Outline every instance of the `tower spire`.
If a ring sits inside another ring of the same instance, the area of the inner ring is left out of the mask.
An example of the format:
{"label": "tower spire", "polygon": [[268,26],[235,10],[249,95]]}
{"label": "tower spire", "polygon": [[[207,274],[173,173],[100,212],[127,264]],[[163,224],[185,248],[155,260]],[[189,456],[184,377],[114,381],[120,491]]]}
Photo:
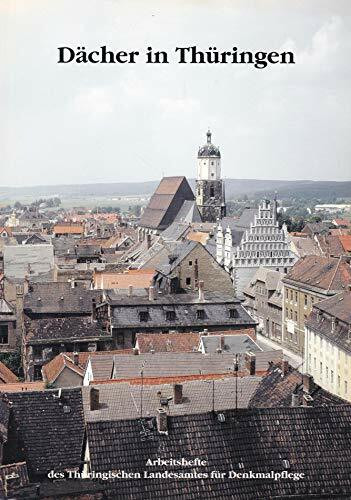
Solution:
{"label": "tower spire", "polygon": [[207,143],[210,144],[211,142],[211,134],[212,136],[210,129],[208,129],[207,134]]}

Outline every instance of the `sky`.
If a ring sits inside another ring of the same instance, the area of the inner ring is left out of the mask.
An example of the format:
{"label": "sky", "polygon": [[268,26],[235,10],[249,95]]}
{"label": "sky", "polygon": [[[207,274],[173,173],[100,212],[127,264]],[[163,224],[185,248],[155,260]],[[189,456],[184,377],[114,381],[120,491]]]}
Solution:
{"label": "sky", "polygon": [[[0,186],[17,186],[158,180],[163,175],[196,176],[197,149],[206,141],[206,131],[210,126],[213,142],[222,151],[222,177],[244,179],[284,179],[351,180],[351,142],[350,138],[351,94],[351,0],[186,0],[147,0],[0,0],[0,54],[1,66],[0,93]],[[231,50],[234,45],[240,50],[263,51],[292,50],[295,54],[296,65],[274,65],[258,70],[251,65],[178,65],[173,52],[176,46],[193,46],[203,51],[214,45],[221,50]],[[141,51],[137,64],[58,64],[58,46],[83,46],[92,51],[106,44],[110,50]],[[142,57],[148,46],[169,52],[171,62],[166,65],[147,65]]]}

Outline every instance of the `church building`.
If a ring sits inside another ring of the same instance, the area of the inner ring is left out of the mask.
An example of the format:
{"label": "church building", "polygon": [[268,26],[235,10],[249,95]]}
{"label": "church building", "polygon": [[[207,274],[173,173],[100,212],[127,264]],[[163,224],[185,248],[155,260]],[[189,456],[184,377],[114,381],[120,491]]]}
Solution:
{"label": "church building", "polygon": [[196,194],[196,202],[203,222],[216,222],[221,219],[226,215],[225,197],[224,183],[221,177],[221,155],[219,149],[211,143],[211,132],[207,131],[207,142],[204,146],[200,147],[198,152],[197,167]]}

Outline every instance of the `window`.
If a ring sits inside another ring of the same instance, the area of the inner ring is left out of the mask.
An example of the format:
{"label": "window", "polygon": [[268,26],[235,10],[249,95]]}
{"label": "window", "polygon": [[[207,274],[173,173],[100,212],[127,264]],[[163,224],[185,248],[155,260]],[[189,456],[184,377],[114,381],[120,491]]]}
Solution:
{"label": "window", "polygon": [[188,277],[186,279],[186,285],[190,285],[191,283],[191,279],[192,278]]}
{"label": "window", "polygon": [[328,367],[326,367],[326,380],[328,380]]}
{"label": "window", "polygon": [[344,392],[346,396],[348,392],[348,385],[346,380],[344,383]]}
{"label": "window", "polygon": [[[323,372],[323,366],[321,361],[320,363],[320,372],[321,376]],[[332,371],[331,374],[333,373]]]}
{"label": "window", "polygon": [[140,322],[147,322],[149,319],[149,315],[148,311],[140,311],[139,314],[139,318]]}
{"label": "window", "polygon": [[214,188],[212,185],[210,188],[210,196],[212,199],[215,195]]}
{"label": "window", "polygon": [[304,298],[304,305],[307,306],[308,304],[308,297],[305,293]]}
{"label": "window", "polygon": [[294,321],[297,322],[297,311],[295,311],[294,314]]}
{"label": "window", "polygon": [[298,295],[296,291],[295,293],[295,300],[296,304],[298,300]]}
{"label": "window", "polygon": [[335,382],[334,381],[334,373],[332,369],[330,374],[331,376],[331,383]]}
{"label": "window", "polygon": [[35,381],[40,380],[42,380],[42,376],[41,367],[40,365],[35,365],[34,368],[34,379]]}
{"label": "window", "polygon": [[338,387],[339,390],[340,388],[340,376],[338,375],[337,383]]}
{"label": "window", "polygon": [[189,261],[189,266],[192,266],[193,262],[191,261]]}
{"label": "window", "polygon": [[204,319],[205,317],[205,311],[203,309],[199,309],[198,311],[197,309],[197,319]]}
{"label": "window", "polygon": [[230,309],[229,312],[229,317],[232,318],[237,318],[239,315],[238,311],[235,309]]}
{"label": "window", "polygon": [[176,319],[176,315],[175,311],[166,311],[166,319],[169,321],[174,321]]}
{"label": "window", "polygon": [[316,357],[314,357],[314,368],[316,368]]}
{"label": "window", "polygon": [[0,344],[8,344],[8,325],[0,325]]}
{"label": "window", "polygon": [[36,357],[41,357],[42,355],[42,347],[40,346],[34,346],[33,349],[33,355]]}

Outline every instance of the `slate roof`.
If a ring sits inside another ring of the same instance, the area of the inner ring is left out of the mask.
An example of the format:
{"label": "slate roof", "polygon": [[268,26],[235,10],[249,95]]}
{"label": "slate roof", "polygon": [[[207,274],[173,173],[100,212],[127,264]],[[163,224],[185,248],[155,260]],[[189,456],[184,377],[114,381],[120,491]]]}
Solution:
{"label": "slate roof", "polygon": [[[173,384],[143,385],[142,404],[143,416],[155,416],[157,411],[161,404],[160,400],[167,403],[164,407],[169,415],[180,415],[200,413],[212,410],[214,402],[215,411],[235,408],[237,395],[238,409],[247,407],[262,378],[255,376],[238,377],[236,390],[236,382],[234,377],[209,380],[197,380],[182,382],[182,403],[174,404],[174,391]],[[140,417],[141,407],[141,385],[125,383],[111,383],[109,384],[98,384],[94,386],[99,392],[100,409],[91,411],[89,397],[91,386],[83,387],[83,402],[86,421],[120,420]]]}
{"label": "slate roof", "polygon": [[32,283],[27,294],[25,294],[24,301],[24,309],[27,314],[48,314],[61,313],[68,314],[90,314],[92,311],[92,299],[98,296],[99,292],[87,289],[83,286],[79,286],[72,288],[70,283],[66,282],[47,282],[45,283]]}
{"label": "slate roof", "polygon": [[206,466],[195,468],[198,472],[211,474],[211,470],[245,472],[254,471],[264,473],[288,471],[294,473],[304,473],[304,477],[297,481],[292,480],[228,478],[196,480],[190,479],[134,479],[118,480],[111,488],[111,499],[113,487],[119,498],[148,499],[160,498],[205,499],[219,499],[228,498],[240,500],[298,498],[338,498],[351,496],[351,407],[342,405],[327,407],[272,408],[231,410],[220,412],[225,416],[221,420],[211,412],[193,415],[170,416],[167,420],[168,434],[160,434],[156,432],[154,418],[143,421],[137,419],[86,423],[92,471],[122,470],[131,471],[185,471],[181,466],[145,467],[147,460],[178,458],[194,459],[198,457],[207,462]]}
{"label": "slate roof", "polygon": [[[193,303],[187,304],[167,302],[151,303],[147,302],[147,298],[139,297],[140,303],[135,305],[121,304],[113,304],[113,309],[112,326],[115,328],[127,327],[132,328],[136,328],[140,331],[146,328],[165,328],[172,329],[172,325],[178,327],[199,327],[204,328],[216,326],[217,327],[229,326],[233,328],[247,326],[255,326],[256,323],[249,315],[241,305],[234,305],[223,303]],[[238,309],[238,317],[230,319],[229,310],[233,308]],[[140,320],[139,312],[148,312],[148,320],[144,322]],[[175,312],[175,320],[168,320],[166,313],[171,310]],[[198,310],[204,311],[203,318],[198,317]],[[126,297],[126,302],[129,298],[130,297]]]}
{"label": "slate roof", "polygon": [[[292,403],[292,395],[294,392],[298,394],[298,402],[299,406],[304,405],[303,392],[302,374],[290,366],[284,374],[280,365],[276,364],[270,368],[267,374],[263,376],[250,401],[249,406],[253,408],[286,407],[290,407]],[[314,406],[335,405],[346,404],[346,401],[332,394],[313,383],[310,395],[313,399],[310,403]]]}
{"label": "slate roof", "polygon": [[92,322],[89,316],[81,317],[83,316],[74,317],[70,316],[64,317],[55,317],[35,319],[30,319],[26,315],[24,319],[26,330],[26,342],[30,344],[39,341],[44,341],[47,343],[57,343],[58,340],[73,339],[77,342],[80,341],[107,338],[112,336],[109,332],[102,330],[101,326],[96,322]]}
{"label": "slate roof", "polygon": [[200,333],[191,332],[185,333],[173,332],[175,333],[138,333],[136,336],[136,340],[138,347],[139,353],[146,353],[151,351],[158,352],[193,352],[194,350],[198,350],[200,339]]}
{"label": "slate roof", "polygon": [[155,229],[162,230],[169,226],[174,220],[182,206],[184,201],[189,200],[194,200],[194,195],[185,177],[164,177],[161,181],[155,192],[152,196],[142,215],[140,222],[140,226]]}
{"label": "slate roof", "polygon": [[343,258],[332,258],[310,255],[302,258],[294,265],[283,280],[284,283],[295,282],[300,283],[307,287],[317,288],[328,292],[333,293],[347,289],[348,285],[351,281],[351,267]]}
{"label": "slate roof", "polygon": [[0,444],[2,445],[7,441],[8,437],[8,427],[10,412],[10,408],[7,399],[8,398],[0,397]]}
{"label": "slate roof", "polygon": [[[18,279],[22,279],[27,275],[37,275],[41,273],[48,273],[54,269],[54,255],[53,246],[50,244],[38,244],[36,245],[17,245],[5,246],[3,250],[4,256],[4,270],[7,277]],[[28,267],[30,265],[30,273]]]}
{"label": "slate roof", "polygon": [[194,222],[201,222],[201,216],[199,211],[195,200],[185,200],[175,218],[175,222],[191,223]]}
{"label": "slate roof", "polygon": [[[351,291],[345,291],[314,305],[313,309],[305,324],[306,327],[327,338],[330,342],[339,346],[348,352],[351,352]],[[333,330],[332,323],[332,318],[336,318],[335,324]]]}
{"label": "slate roof", "polygon": [[[168,352],[170,353],[147,353],[136,355],[115,355],[113,361],[114,366],[112,379],[129,379],[141,377],[141,370],[144,377],[162,377],[182,375],[211,374],[226,374],[231,373],[233,366],[233,355],[225,353],[206,354],[185,352],[179,353]],[[256,372],[268,371],[269,366],[269,362],[278,362],[282,356],[282,350],[273,350],[275,351],[256,352]],[[239,369],[243,368],[244,359],[239,359]]]}
{"label": "slate roof", "polygon": [[[10,393],[6,395],[11,403],[11,414],[13,415],[20,439],[24,446],[24,457],[29,470],[33,474],[45,474],[52,469],[59,470],[80,465],[82,452],[84,432],[84,416],[81,389],[62,389],[53,391]],[[60,393],[62,397],[57,397]]]}

